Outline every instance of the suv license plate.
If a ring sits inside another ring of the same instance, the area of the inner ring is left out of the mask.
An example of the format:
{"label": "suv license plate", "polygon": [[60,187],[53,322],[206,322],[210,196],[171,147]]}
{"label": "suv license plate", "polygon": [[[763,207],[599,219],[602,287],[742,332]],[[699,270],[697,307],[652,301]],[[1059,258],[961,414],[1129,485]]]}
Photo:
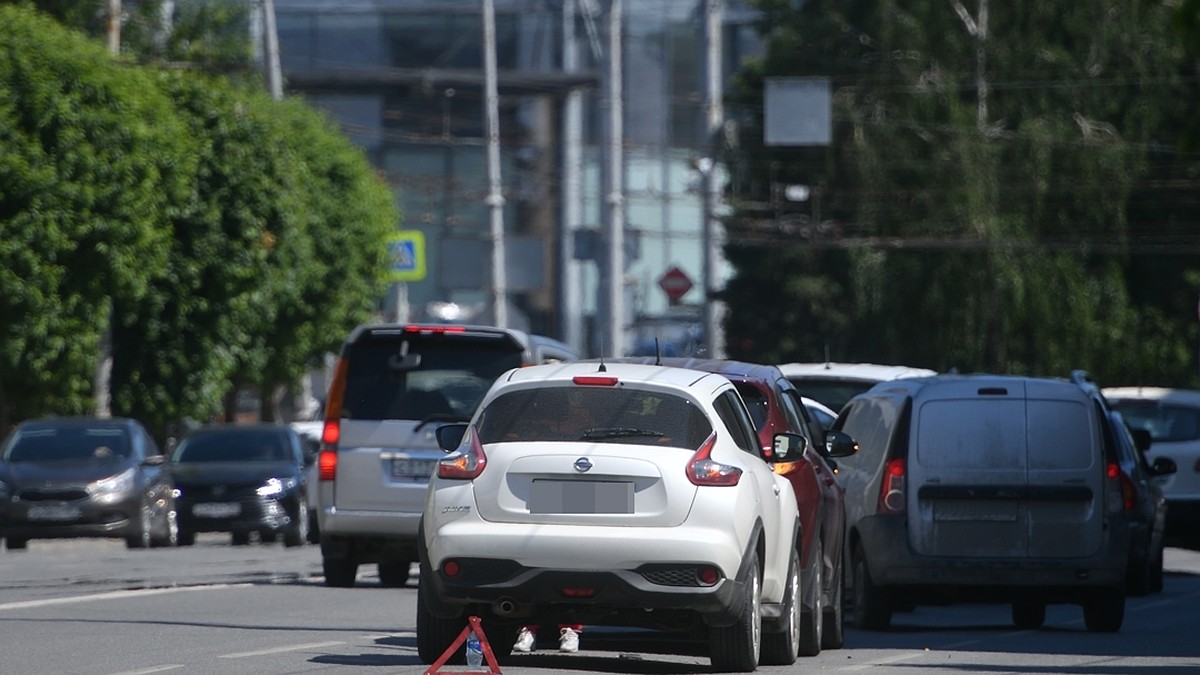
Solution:
{"label": "suv license plate", "polygon": [[391,473],[393,477],[418,478],[429,478],[432,474],[436,467],[436,461],[432,460],[405,458],[395,458],[391,460]]}
{"label": "suv license plate", "polygon": [[240,514],[241,510],[240,504],[236,503],[199,503],[194,505],[192,510],[193,514],[198,517],[221,518],[227,518],[236,516]]}
{"label": "suv license plate", "polygon": [[633,514],[633,483],[627,482],[575,481],[535,480],[532,484],[529,508],[531,514]]}

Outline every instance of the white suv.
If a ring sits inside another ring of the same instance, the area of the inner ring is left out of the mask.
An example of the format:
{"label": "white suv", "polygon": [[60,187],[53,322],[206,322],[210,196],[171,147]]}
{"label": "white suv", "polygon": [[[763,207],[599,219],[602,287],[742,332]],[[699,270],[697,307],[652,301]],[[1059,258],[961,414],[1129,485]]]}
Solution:
{"label": "white suv", "polygon": [[779,365],[780,370],[804,396],[817,400],[832,410],[836,415],[852,397],[866,391],[879,382],[904,378],[929,376],[937,374],[935,370],[899,365],[890,365],[867,363],[812,362],[808,363],[788,363]]}
{"label": "white suv", "polygon": [[793,460],[804,449],[800,435],[777,434],[772,458],[765,458],[744,402],[728,379],[717,374],[653,365],[590,362],[528,367],[510,371],[495,382],[469,424],[442,426],[438,439],[449,452],[432,477],[422,524],[417,639],[421,660],[431,664],[455,640],[471,615],[480,616],[493,649],[506,656],[520,624],[616,625],[706,633],[715,670],[752,671],[762,663],[791,664],[797,659],[800,639],[798,514],[793,488],[768,462]]}

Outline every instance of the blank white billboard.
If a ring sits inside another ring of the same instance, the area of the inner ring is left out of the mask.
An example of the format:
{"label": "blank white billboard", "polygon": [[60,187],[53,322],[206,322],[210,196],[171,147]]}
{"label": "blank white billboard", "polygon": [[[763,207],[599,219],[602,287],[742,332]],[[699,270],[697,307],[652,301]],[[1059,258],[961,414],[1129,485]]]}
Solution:
{"label": "blank white billboard", "polygon": [[764,143],[768,146],[808,146],[829,145],[831,141],[831,86],[828,78],[788,77],[778,77],[765,79],[765,120]]}

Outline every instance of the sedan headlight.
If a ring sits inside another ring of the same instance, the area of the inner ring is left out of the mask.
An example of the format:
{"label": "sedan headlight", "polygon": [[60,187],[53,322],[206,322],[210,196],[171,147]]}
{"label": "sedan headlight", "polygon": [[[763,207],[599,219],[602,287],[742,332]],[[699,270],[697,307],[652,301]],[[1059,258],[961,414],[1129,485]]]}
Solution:
{"label": "sedan headlight", "polygon": [[269,478],[263,486],[260,486],[256,491],[259,497],[277,497],[296,486],[298,482],[293,478],[282,479],[276,478]]}
{"label": "sedan headlight", "polygon": [[134,491],[136,471],[133,467],[119,474],[96,481],[88,485],[88,492],[95,498],[106,501],[114,501]]}

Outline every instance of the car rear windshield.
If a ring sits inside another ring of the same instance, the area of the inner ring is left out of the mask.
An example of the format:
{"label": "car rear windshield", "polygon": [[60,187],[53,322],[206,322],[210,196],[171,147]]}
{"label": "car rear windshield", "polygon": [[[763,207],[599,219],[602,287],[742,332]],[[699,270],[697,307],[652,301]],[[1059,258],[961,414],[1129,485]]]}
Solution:
{"label": "car rear windshield", "polygon": [[840,411],[851,398],[870,389],[876,383],[839,380],[827,380],[804,378],[788,378],[803,396],[816,400],[825,405],[835,412]]}
{"label": "car rear windshield", "polygon": [[127,433],[121,428],[109,426],[91,427],[78,427],[30,428],[18,430],[10,440],[4,454],[4,460],[11,462],[33,461],[38,462],[51,462],[69,460],[112,460],[129,456],[130,446]]}
{"label": "car rear windshield", "polygon": [[343,403],[342,417],[360,420],[468,420],[495,380],[506,371],[523,365],[523,348],[513,340],[434,335],[400,336],[371,336],[352,345],[347,354],[349,366]]}
{"label": "car rear windshield", "polygon": [[692,449],[698,448],[712,432],[712,425],[702,410],[688,399],[679,396],[630,388],[561,386],[522,390],[502,395],[490,402],[478,420],[480,441],[484,443],[534,441],[576,441],[656,445]]}
{"label": "car rear windshield", "polygon": [[1111,407],[1121,413],[1130,427],[1137,429],[1144,429],[1149,432],[1153,442],[1180,442],[1200,439],[1200,410],[1191,407],[1144,402],[1110,401]]}
{"label": "car rear windshield", "polygon": [[197,432],[182,441],[174,453],[173,462],[180,463],[236,462],[255,461],[280,461],[290,458],[284,435],[276,431],[247,429],[234,432]]}

